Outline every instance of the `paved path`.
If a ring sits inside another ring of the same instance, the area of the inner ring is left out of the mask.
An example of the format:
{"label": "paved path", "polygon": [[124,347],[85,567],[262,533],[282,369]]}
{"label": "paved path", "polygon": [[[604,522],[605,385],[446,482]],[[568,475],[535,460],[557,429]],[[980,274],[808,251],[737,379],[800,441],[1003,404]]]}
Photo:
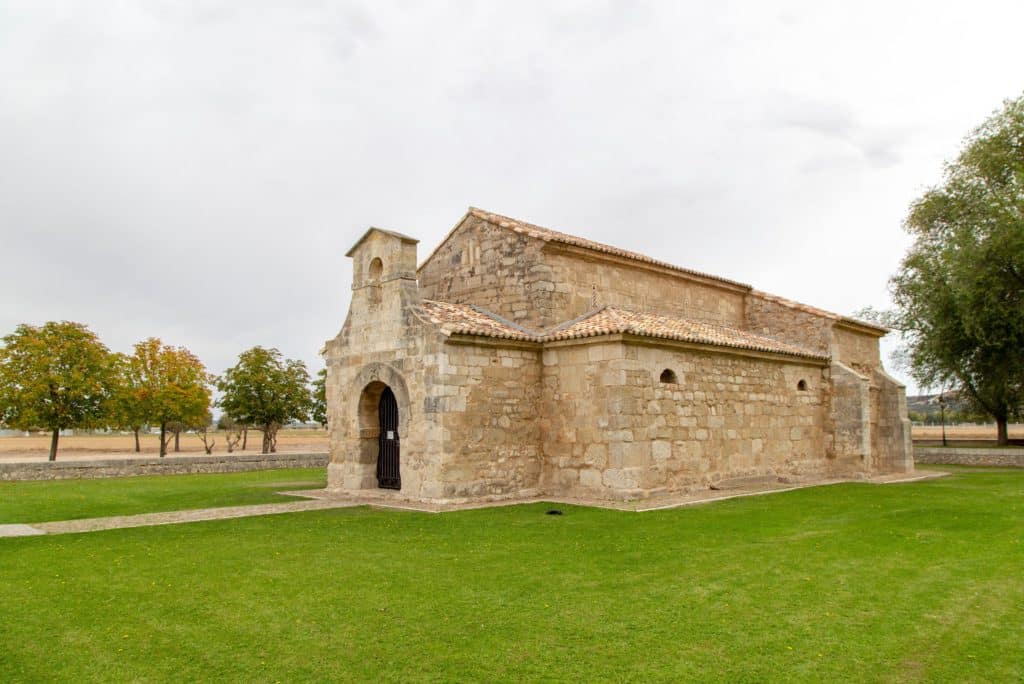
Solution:
{"label": "paved path", "polygon": [[[765,495],[809,487],[837,484],[851,480],[827,480],[766,488],[719,491],[711,490],[644,501],[618,502],[543,497],[486,502],[435,504],[404,501],[383,494],[358,497],[340,496],[326,490],[313,490],[280,492],[284,494],[305,497],[303,501],[242,506],[199,509],[26,524],[0,524],[0,538],[8,537],[88,532],[124,528],[173,524],[360,506],[366,505],[383,508],[434,513],[498,506],[534,503],[593,506],[635,512],[662,510],[742,497]],[[938,471],[919,471],[913,474],[884,476],[861,481],[878,484],[890,484],[912,482],[944,476],[949,473]]]}
{"label": "paved path", "polygon": [[282,503],[198,509],[124,516],[117,516],[15,525],[0,525],[0,537],[72,533],[147,526],[184,523],[265,515],[349,507],[361,505],[355,501],[339,500],[311,500]]}

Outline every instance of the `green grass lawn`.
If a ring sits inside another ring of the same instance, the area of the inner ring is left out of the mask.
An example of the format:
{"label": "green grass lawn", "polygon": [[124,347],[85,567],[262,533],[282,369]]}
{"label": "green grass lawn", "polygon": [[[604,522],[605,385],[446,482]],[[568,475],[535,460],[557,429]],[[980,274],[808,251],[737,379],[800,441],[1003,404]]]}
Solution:
{"label": "green grass lawn", "polygon": [[60,536],[0,539],[0,681],[600,681],[1021,681],[1024,664],[1024,471],[958,470],[948,479],[900,485],[843,484],[643,514],[562,506],[565,516],[545,516],[548,505],[528,505],[435,515],[356,508]]}
{"label": "green grass lawn", "polygon": [[124,478],[15,482],[0,482],[0,523],[26,523],[202,508],[302,500],[294,497],[278,495],[276,491],[323,488],[327,482],[324,468],[307,468],[257,471],[225,474],[171,475]]}

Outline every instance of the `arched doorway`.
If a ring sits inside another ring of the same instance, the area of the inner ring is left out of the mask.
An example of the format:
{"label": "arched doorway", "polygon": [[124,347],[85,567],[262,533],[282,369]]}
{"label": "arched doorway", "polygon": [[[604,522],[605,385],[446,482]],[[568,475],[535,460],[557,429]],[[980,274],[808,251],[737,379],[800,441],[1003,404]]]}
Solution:
{"label": "arched doorway", "polygon": [[400,460],[399,419],[398,405],[394,394],[390,387],[385,387],[381,393],[378,405],[379,431],[378,441],[379,445],[376,468],[376,475],[379,488],[393,489],[397,490],[401,489]]}
{"label": "arched doorway", "polygon": [[[355,404],[355,414],[345,428],[345,457],[344,488],[351,490],[371,490],[382,488],[407,490],[420,486],[416,467],[407,468],[414,459],[409,452],[405,454],[406,463],[401,462],[398,436],[410,446],[415,444],[415,436],[408,431],[416,419],[415,407],[411,405],[406,381],[397,370],[387,364],[371,363],[363,367],[351,383],[348,396],[352,398],[348,406]],[[338,482],[341,468],[334,464],[334,480]],[[329,465],[329,482],[333,473]],[[392,439],[387,438],[389,430],[393,435]]]}

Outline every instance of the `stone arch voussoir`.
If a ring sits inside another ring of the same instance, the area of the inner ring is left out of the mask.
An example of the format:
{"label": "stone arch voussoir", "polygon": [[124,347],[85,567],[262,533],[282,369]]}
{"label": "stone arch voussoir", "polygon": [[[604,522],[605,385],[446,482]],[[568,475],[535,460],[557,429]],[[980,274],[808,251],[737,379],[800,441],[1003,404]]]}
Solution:
{"label": "stone arch voussoir", "polygon": [[412,417],[412,406],[408,386],[402,374],[395,368],[385,363],[375,362],[366,365],[360,370],[351,384],[349,396],[357,399],[356,410],[358,411],[358,401],[367,387],[375,383],[381,383],[391,388],[395,396],[399,409],[400,419],[399,432],[404,433]]}

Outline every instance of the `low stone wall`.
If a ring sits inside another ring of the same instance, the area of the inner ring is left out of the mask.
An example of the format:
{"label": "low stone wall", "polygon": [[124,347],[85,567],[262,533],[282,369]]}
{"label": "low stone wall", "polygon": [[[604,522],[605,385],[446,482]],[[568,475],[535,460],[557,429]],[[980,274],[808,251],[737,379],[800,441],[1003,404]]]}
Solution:
{"label": "low stone wall", "polygon": [[960,465],[1024,467],[1024,448],[968,448],[946,447],[925,447],[915,446],[913,450],[915,463],[922,464],[937,464]]}
{"label": "low stone wall", "polygon": [[221,473],[290,468],[325,467],[329,460],[329,454],[325,452],[312,453],[281,453],[261,455],[226,455],[217,456],[111,459],[84,461],[0,463],[0,481],[31,480],[83,479],[175,474]]}

